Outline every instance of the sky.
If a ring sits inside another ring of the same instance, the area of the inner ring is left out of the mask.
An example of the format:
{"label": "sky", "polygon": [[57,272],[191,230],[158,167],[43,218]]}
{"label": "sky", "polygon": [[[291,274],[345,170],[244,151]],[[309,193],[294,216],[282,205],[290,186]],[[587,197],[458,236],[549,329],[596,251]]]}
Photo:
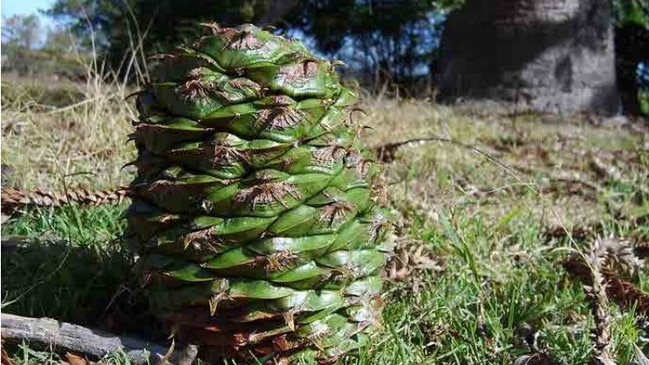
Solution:
{"label": "sky", "polygon": [[51,6],[54,2],[54,0],[2,0],[1,3],[2,16],[9,16],[17,14],[28,15],[26,14],[37,13],[41,9],[46,9]]}
{"label": "sky", "polygon": [[[1,0],[1,7],[2,17],[9,17],[13,15],[27,15],[35,13],[38,13],[38,10],[44,10],[50,7],[56,0]],[[46,17],[41,16],[41,20],[45,22],[47,21]]]}

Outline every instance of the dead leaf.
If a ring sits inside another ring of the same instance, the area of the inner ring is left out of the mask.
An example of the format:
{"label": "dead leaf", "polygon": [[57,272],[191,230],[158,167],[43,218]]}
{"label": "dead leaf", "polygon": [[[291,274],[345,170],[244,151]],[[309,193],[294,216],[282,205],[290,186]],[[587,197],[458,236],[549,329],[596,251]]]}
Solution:
{"label": "dead leaf", "polygon": [[87,359],[76,354],[70,352],[66,352],[65,357],[67,361],[70,365],[90,365],[90,361]]}
{"label": "dead leaf", "polygon": [[0,356],[1,364],[4,365],[13,365],[13,363],[9,356],[4,347],[4,338],[2,338],[0,342]]}
{"label": "dead leaf", "polygon": [[13,365],[13,363],[4,349],[3,347],[1,354],[1,364],[4,365]]}
{"label": "dead leaf", "polygon": [[389,260],[386,270],[386,274],[389,279],[397,281],[406,279],[410,279],[415,282],[422,279],[422,276],[425,271],[440,272],[444,270],[443,266],[434,255],[431,249],[422,242],[405,238],[397,239],[394,255]]}

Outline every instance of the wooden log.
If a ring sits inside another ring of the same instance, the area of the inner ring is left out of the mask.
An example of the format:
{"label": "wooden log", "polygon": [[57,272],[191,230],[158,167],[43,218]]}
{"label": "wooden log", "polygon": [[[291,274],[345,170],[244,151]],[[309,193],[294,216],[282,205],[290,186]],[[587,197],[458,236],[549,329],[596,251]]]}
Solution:
{"label": "wooden log", "polygon": [[131,337],[117,335],[48,318],[32,318],[2,313],[0,319],[2,337],[7,344],[19,344],[25,342],[34,348],[47,349],[54,352],[62,353],[67,351],[81,353],[93,358],[98,359],[121,350],[132,364],[167,364],[190,365],[195,359],[197,352],[196,346],[191,345],[186,347],[183,351],[172,351],[168,355],[169,349],[151,342]]}

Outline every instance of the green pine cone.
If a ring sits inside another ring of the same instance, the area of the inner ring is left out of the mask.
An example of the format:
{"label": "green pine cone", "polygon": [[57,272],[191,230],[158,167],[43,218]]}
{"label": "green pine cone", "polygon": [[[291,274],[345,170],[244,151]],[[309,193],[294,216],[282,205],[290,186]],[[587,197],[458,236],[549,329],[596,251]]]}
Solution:
{"label": "green pine cone", "polygon": [[189,48],[181,48],[176,54],[157,56],[151,70],[151,83],[138,96],[139,119],[132,137],[138,149],[138,175],[132,186],[135,195],[128,214],[129,227],[146,280],[152,310],[173,330],[180,341],[198,343],[203,357],[279,360],[307,354],[324,363],[336,362],[344,353],[366,345],[370,336],[380,327],[382,310],[380,269],[384,266],[389,249],[385,243],[389,225],[378,201],[374,181],[379,169],[372,153],[364,149],[348,119],[356,96],[342,85],[330,62],[314,57],[301,43],[271,34],[251,25],[228,29],[210,25],[211,35],[203,37]]}

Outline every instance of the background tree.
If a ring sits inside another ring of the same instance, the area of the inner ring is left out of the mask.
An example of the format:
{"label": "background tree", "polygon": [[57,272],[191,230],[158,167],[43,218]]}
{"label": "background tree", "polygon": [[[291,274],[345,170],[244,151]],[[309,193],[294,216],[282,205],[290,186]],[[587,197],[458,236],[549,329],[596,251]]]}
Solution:
{"label": "background tree", "polygon": [[[273,1],[237,0],[214,1],[210,0],[177,1],[171,0],[58,0],[45,14],[69,24],[73,32],[86,40],[84,44],[88,48],[94,45],[102,53],[113,67],[123,73],[131,72],[131,67],[139,65],[133,60],[134,55],[149,56],[196,38],[204,30],[198,23],[215,21],[225,26],[243,23],[257,23],[267,11],[277,11],[277,7],[271,7]],[[91,40],[95,40],[97,44],[91,44]]]}
{"label": "background tree", "polygon": [[26,16],[16,15],[3,19],[2,34],[2,42],[6,45],[19,47],[27,49],[34,49],[41,37],[41,28],[40,21],[37,15],[32,14]]}
{"label": "background tree", "polygon": [[84,54],[79,53],[78,40],[74,38],[66,27],[43,26],[35,13],[30,15],[18,15],[4,19],[2,30],[3,61],[2,66],[3,72],[14,72],[21,76],[34,75],[47,75],[59,77],[79,78],[84,72],[78,58]]}
{"label": "background tree", "polygon": [[[435,62],[443,15],[442,10],[459,3],[459,0],[430,1],[414,0],[394,1],[380,0],[366,1],[344,0],[229,0],[216,2],[211,0],[192,0],[190,5],[186,2],[167,0],[58,0],[46,14],[70,24],[78,36],[94,35],[98,42],[97,46],[104,52],[115,68],[124,69],[129,61],[127,56],[134,50],[150,55],[195,38],[205,30],[195,24],[213,20],[225,26],[248,22],[263,24],[274,23],[281,31],[310,40],[323,54],[343,60],[350,66],[350,74],[366,83],[381,84],[388,82],[408,88],[417,80],[425,79],[432,80],[430,66]],[[146,38],[146,42],[139,44],[140,38]]]}
{"label": "background tree", "polygon": [[616,71],[618,89],[624,111],[633,114],[639,114],[643,111],[640,101],[643,94],[649,93],[649,44],[649,2],[638,0],[619,0],[614,3],[613,11],[616,22],[615,33]]}
{"label": "background tree", "polygon": [[444,17],[443,10],[459,3],[451,1],[444,2],[413,0],[391,1],[319,0],[307,2],[302,9],[300,21],[292,24],[314,39],[317,48],[331,57],[339,58],[349,64],[353,75],[368,83],[378,86],[388,83],[402,88],[411,89],[422,81],[431,81],[432,68],[437,58],[437,50]]}
{"label": "background tree", "polygon": [[[132,74],[146,62],[146,57],[194,38],[204,30],[197,22],[215,21],[226,26],[247,22],[276,25],[279,31],[303,39],[323,55],[343,60],[348,66],[344,73],[369,88],[387,85],[392,89],[406,90],[411,96],[423,96],[436,86],[447,99],[458,97],[492,98],[517,102],[537,109],[558,111],[585,110],[618,111],[618,89],[626,111],[637,112],[639,108],[636,96],[643,88],[635,72],[639,63],[646,62],[645,46],[648,42],[646,1],[640,0],[469,0],[465,6],[463,0],[214,0],[58,0],[46,13],[70,26],[84,49],[96,51],[124,74]],[[613,55],[613,21],[615,25],[617,60]],[[437,85],[433,84],[433,74],[439,75]],[[616,73],[620,82],[615,86]]]}
{"label": "background tree", "polygon": [[524,108],[554,112],[595,111],[614,113],[618,111],[619,103],[616,86],[612,15],[609,0],[468,0],[466,6],[449,16],[442,42],[442,57],[439,84],[442,99],[451,100],[457,97],[500,100]]}
{"label": "background tree", "polygon": [[42,33],[39,19],[36,14],[24,16],[16,15],[3,19],[2,32],[2,41],[3,55],[2,66],[3,70],[10,70],[15,71],[21,75],[27,75],[30,71],[30,63],[27,61],[30,55],[39,42]]}

